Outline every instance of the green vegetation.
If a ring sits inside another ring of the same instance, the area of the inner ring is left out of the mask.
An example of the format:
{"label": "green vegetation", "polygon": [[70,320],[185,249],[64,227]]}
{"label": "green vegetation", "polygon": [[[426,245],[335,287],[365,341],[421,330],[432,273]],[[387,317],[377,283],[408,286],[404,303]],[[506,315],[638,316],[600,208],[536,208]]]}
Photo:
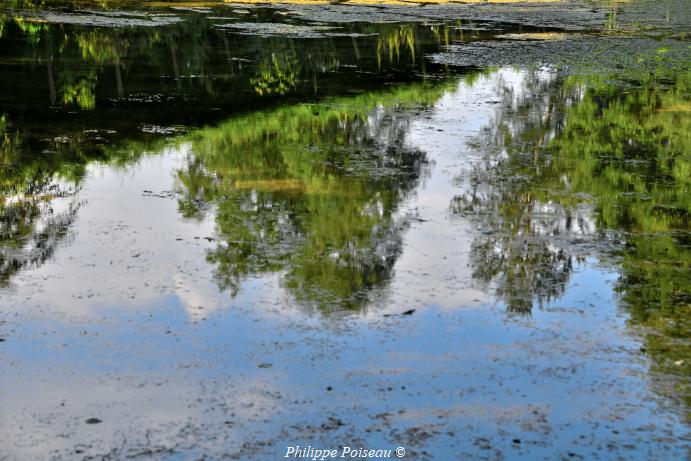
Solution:
{"label": "green vegetation", "polygon": [[20,270],[26,267],[40,264],[50,257],[54,250],[58,240],[64,236],[78,206],[74,203],[67,204],[62,211],[55,210],[51,204],[55,199],[73,196],[76,191],[75,179],[82,173],[81,167],[75,167],[63,159],[55,160],[27,156],[24,147],[24,140],[20,133],[13,128],[5,114],[0,119],[0,204],[0,286],[9,282],[11,277]]}
{"label": "green vegetation", "polygon": [[458,213],[475,216],[491,231],[474,243],[477,278],[495,284],[511,311],[530,312],[534,301],[541,303],[559,296],[567,283],[574,259],[590,255],[602,240],[624,241],[620,244],[605,245],[596,252],[601,259],[617,263],[621,275],[615,288],[630,315],[631,326],[645,337],[645,349],[658,370],[676,377],[676,389],[661,389],[663,393],[691,404],[691,263],[691,243],[689,237],[691,206],[691,144],[689,72],[660,61],[663,51],[645,60],[648,71],[620,75],[556,78],[546,83],[535,76],[528,80],[521,100],[511,104],[486,134],[490,146],[486,163],[475,171],[472,182],[486,186],[455,198],[451,206]]}
{"label": "green vegetation", "polygon": [[647,349],[657,367],[682,378],[678,385],[683,387],[679,393],[691,405],[691,319],[691,245],[688,234],[691,224],[691,137],[689,73],[684,72],[661,79],[644,81],[641,85],[626,92],[615,86],[599,81],[591,81],[582,101],[568,112],[568,123],[563,133],[550,145],[557,153],[554,169],[569,172],[571,192],[585,192],[594,197],[600,226],[607,229],[621,229],[627,231],[626,248],[622,252],[621,277],[616,287],[632,316],[631,323],[642,327]]}
{"label": "green vegetation", "polygon": [[[179,204],[184,216],[200,218],[210,204],[215,204],[218,229],[224,239],[208,257],[217,266],[217,279],[234,294],[245,277],[264,272],[285,270],[285,285],[301,302],[324,309],[364,307],[369,288],[386,283],[400,247],[400,224],[393,214],[402,199],[416,184],[425,161],[424,154],[405,147],[406,118],[399,110],[433,104],[451,86],[452,82],[440,84],[411,84],[389,92],[369,93],[354,97],[329,99],[318,104],[290,106],[233,119],[217,127],[200,130],[191,135],[193,157],[180,175],[185,198]],[[376,108],[384,114],[372,116]]]}
{"label": "green vegetation", "polygon": [[[193,114],[211,106],[254,107],[257,94],[268,99],[290,94],[314,95],[335,90],[320,87],[320,75],[331,74],[346,62],[335,38],[305,42],[281,37],[236,36],[232,38],[202,15],[190,14],[174,27],[89,27],[41,20],[42,3],[14,1],[1,11],[3,57],[9,64],[0,76],[0,83],[18,97],[17,113],[3,115],[1,130],[2,142],[2,212],[5,222],[0,247],[15,249],[1,258],[8,269],[4,281],[33,258],[18,250],[33,247],[29,243],[44,225],[56,198],[75,194],[89,162],[97,160],[120,164],[135,161],[145,152],[155,151],[155,137],[140,132],[141,124],[165,124],[173,104],[182,119],[186,110]],[[311,207],[333,208],[332,213],[353,214],[354,227],[362,227],[359,246],[365,246],[365,228],[375,226],[376,218],[355,216],[367,201],[375,201],[373,186],[364,177],[339,184],[340,175],[326,170],[298,172],[301,162],[307,163],[306,143],[345,143],[357,124],[364,133],[365,114],[383,99],[392,105],[397,96],[365,93],[353,99],[331,100],[327,103],[347,106],[339,110],[336,106],[294,106],[276,111],[257,110],[253,115],[237,118],[217,129],[203,130],[195,135],[195,145],[204,155],[200,175],[211,174],[203,168],[222,168],[223,163],[237,162],[237,169],[268,155],[255,153],[263,147],[262,137],[272,132],[276,152],[281,142],[292,144],[291,159],[293,171],[247,175],[244,191],[248,192],[253,181],[275,180],[274,189],[287,176],[285,188],[298,182],[309,197],[332,195],[330,201],[314,202]],[[347,37],[348,50],[361,69],[382,67],[377,54],[388,46],[389,66],[407,66],[415,62],[415,51],[425,42],[438,40],[434,34],[416,25],[367,25],[364,37]],[[203,150],[203,143],[214,143],[230,157],[245,149],[257,156],[215,160],[210,157],[211,149]],[[407,104],[426,101],[430,90],[424,86],[400,90]],[[383,276],[354,274],[353,292]],[[349,209],[338,188],[348,189],[361,200]],[[394,208],[398,196],[394,193],[383,202],[389,210]],[[234,146],[225,146],[230,129]],[[403,41],[410,54],[399,55]],[[63,225],[54,221],[53,228],[66,228],[70,220]],[[141,86],[147,79],[155,81],[152,86]],[[112,19],[114,26],[122,18],[116,14]],[[21,125],[12,125],[11,119],[21,120]],[[367,161],[361,154],[354,163]],[[323,243],[322,247],[339,246],[335,243]],[[252,273],[254,269],[248,268],[237,273]],[[127,106],[128,118],[120,116]],[[340,241],[348,240],[346,229]],[[348,123],[345,131],[338,123]],[[334,92],[343,92],[339,84]]]}

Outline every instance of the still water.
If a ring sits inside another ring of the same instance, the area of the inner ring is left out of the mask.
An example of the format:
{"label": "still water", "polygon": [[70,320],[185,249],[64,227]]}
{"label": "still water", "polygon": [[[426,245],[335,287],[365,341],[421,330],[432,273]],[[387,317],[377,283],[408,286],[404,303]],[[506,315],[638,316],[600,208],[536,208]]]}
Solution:
{"label": "still water", "polygon": [[[381,22],[381,8],[328,6],[317,12],[309,7],[218,4],[130,4],[121,8],[77,2],[42,5],[4,1],[0,42],[0,459],[279,459],[293,446],[405,449],[409,459],[683,459],[689,455],[691,264],[691,141],[688,48],[676,23],[645,16],[649,29],[615,21],[633,13],[624,6],[602,6],[573,19],[579,30],[558,30],[555,10],[522,23],[499,8],[489,21],[471,18],[473,11],[395,9]],[[591,50],[593,45],[625,50],[626,66],[612,58],[561,65],[575,48]]]}

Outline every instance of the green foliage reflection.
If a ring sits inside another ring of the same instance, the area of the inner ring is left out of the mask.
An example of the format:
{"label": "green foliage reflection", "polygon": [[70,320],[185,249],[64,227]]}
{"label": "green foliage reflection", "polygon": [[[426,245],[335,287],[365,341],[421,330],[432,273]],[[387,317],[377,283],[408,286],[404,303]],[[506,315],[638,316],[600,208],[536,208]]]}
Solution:
{"label": "green foliage reflection", "polygon": [[[548,300],[562,292],[568,280],[573,259],[597,252],[601,259],[615,262],[621,275],[615,287],[631,316],[631,326],[643,334],[645,346],[662,378],[655,383],[665,395],[691,403],[691,225],[691,143],[689,70],[667,65],[655,58],[650,61],[649,71],[634,75],[538,78],[537,74],[530,74],[520,99],[507,90],[506,107],[486,133],[488,144],[487,163],[473,173],[470,191],[455,198],[452,207],[458,213],[477,216],[488,232],[474,243],[477,278],[495,284],[511,309],[529,313],[534,301]],[[674,376],[672,388],[668,376]]]}
{"label": "green foliage reflection", "polygon": [[180,175],[185,197],[179,208],[188,217],[201,217],[210,203],[215,204],[218,229],[224,240],[209,255],[209,260],[216,264],[219,284],[235,293],[244,279],[255,274],[281,270],[284,274],[283,282],[299,302],[326,310],[362,308],[372,289],[386,282],[400,248],[400,232],[404,223],[394,215],[398,204],[415,185],[425,164],[424,154],[406,146],[405,137],[408,121],[401,108],[424,106],[437,100],[449,85],[416,84],[385,93],[370,93],[355,97],[332,99],[319,104],[291,106],[233,119],[216,128],[201,130],[192,136],[193,157]]}

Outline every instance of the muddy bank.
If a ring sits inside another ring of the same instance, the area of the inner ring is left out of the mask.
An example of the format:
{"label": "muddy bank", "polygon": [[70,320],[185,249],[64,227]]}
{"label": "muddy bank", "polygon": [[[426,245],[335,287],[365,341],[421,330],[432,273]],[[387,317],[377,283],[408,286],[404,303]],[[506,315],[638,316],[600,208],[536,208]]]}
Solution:
{"label": "muddy bank", "polygon": [[598,35],[557,34],[545,36],[528,33],[499,35],[500,40],[479,40],[449,45],[444,51],[427,56],[431,61],[438,64],[446,64],[460,67],[522,66],[552,66],[570,74],[592,75],[597,74],[612,76],[620,72],[624,79],[632,75],[650,72],[653,66],[660,66],[666,68],[688,68],[687,58],[688,52],[684,40],[665,38],[617,37]]}
{"label": "muddy bank", "polygon": [[[616,23],[620,28],[634,28],[641,25],[651,28],[665,30],[689,31],[689,12],[682,0],[670,0],[660,1],[644,0],[645,1],[623,2],[597,1],[521,2],[506,4],[499,2],[480,2],[409,5],[405,6],[394,4],[368,5],[350,4],[318,4],[282,2],[272,3],[271,7],[288,14],[314,21],[339,23],[360,22],[395,22],[464,20],[475,21],[488,21],[498,24],[504,23],[519,26],[546,28],[575,31],[600,31],[609,25]],[[267,5],[248,1],[237,6],[252,8]]]}

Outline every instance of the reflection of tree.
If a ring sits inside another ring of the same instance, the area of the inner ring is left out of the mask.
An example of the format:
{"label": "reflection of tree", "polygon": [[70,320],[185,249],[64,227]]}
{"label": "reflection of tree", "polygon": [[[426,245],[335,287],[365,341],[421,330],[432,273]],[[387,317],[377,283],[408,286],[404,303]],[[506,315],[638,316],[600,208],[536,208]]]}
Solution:
{"label": "reflection of tree", "polygon": [[67,82],[62,85],[62,97],[65,105],[76,104],[82,109],[87,110],[94,109],[96,104],[94,92],[95,82],[94,74],[90,74],[90,75]]}
{"label": "reflection of tree", "polygon": [[[10,114],[17,120],[44,120],[51,117],[60,124],[88,121],[121,131],[136,129],[143,124],[202,123],[212,119],[208,107],[229,112],[256,106],[265,107],[282,97],[323,96],[368,90],[386,80],[408,80],[425,71],[424,60],[415,58],[436,47],[453,30],[443,26],[424,26],[412,24],[352,24],[322,32],[325,36],[315,39],[237,34],[220,27],[214,16],[228,12],[220,3],[211,16],[175,11],[181,22],[153,27],[98,27],[105,17],[110,25],[127,24],[129,13],[84,10],[82,16],[93,13],[94,25],[60,24],[59,16],[67,13],[60,8],[48,8],[51,18],[46,22],[40,2],[4,2],[0,18],[2,29],[0,48],[2,57],[19,63],[9,72],[0,74],[0,84],[15,91],[18,99],[26,103],[21,110],[27,115]],[[117,117],[119,108],[128,106],[130,117]],[[60,116],[77,108],[88,112]],[[256,93],[264,96],[261,101],[256,99]],[[300,26],[309,30],[311,24]]]}
{"label": "reflection of tree", "polygon": [[122,50],[126,50],[128,45],[127,42],[127,36],[120,36],[120,34],[109,33],[101,30],[92,30],[76,35],[76,40],[84,60],[91,60],[98,63],[107,63],[111,64],[119,61]]}
{"label": "reflection of tree", "polygon": [[539,189],[531,188],[536,178],[541,178],[550,165],[550,158],[544,155],[544,147],[563,119],[563,94],[558,81],[532,73],[527,75],[522,89],[503,88],[503,104],[495,122],[484,134],[483,145],[489,146],[482,164],[471,173],[468,188],[452,200],[452,212],[475,217],[482,222],[483,229],[482,236],[473,243],[474,276],[482,282],[496,284],[497,293],[506,301],[509,311],[529,313],[535,300],[540,304],[559,297],[563,292],[571,272],[574,256],[559,243],[591,231],[593,226],[584,210],[556,203]]}
{"label": "reflection of tree", "polygon": [[664,378],[656,382],[664,394],[674,397],[681,397],[691,404],[691,273],[691,218],[691,124],[688,117],[689,97],[689,73],[665,72],[655,68],[656,78],[651,80],[648,73],[633,81],[638,85],[625,92],[601,79],[573,80],[584,93],[582,101],[569,111],[569,121],[562,135],[551,144],[560,154],[556,168],[567,171],[571,189],[597,197],[596,203],[597,215],[602,227],[628,231],[622,257],[621,276],[616,287],[631,315],[632,324],[642,326],[645,332],[646,349],[653,358],[656,369],[680,377],[674,382],[678,389],[668,389]]}
{"label": "reflection of tree", "polygon": [[23,133],[11,123],[6,114],[0,117],[0,286],[9,283],[13,275],[23,269],[39,266],[51,257],[60,241],[67,235],[80,207],[78,192],[85,175],[87,165],[96,160],[108,162],[115,166],[134,162],[146,153],[160,151],[165,140],[160,139],[144,142],[122,140],[117,143],[107,143],[100,133],[75,133],[63,132],[62,136],[46,139],[43,133]]}
{"label": "reflection of tree", "polygon": [[[0,178],[0,285],[6,284],[15,273],[24,268],[40,265],[52,255],[60,239],[64,236],[76,213],[77,205],[68,198],[74,196],[76,185],[62,179],[73,175],[74,171],[68,168],[60,172],[53,169],[54,164],[43,164],[40,159],[30,160],[26,158],[26,152],[22,152],[22,139],[18,132],[12,133],[7,119],[4,115],[0,120],[0,164],[2,171]],[[61,199],[65,203],[58,203]]]}
{"label": "reflection of tree", "polygon": [[487,282],[498,278],[497,294],[506,300],[509,311],[520,313],[530,313],[535,297],[541,304],[561,296],[572,269],[573,257],[566,251],[550,244],[544,236],[527,235],[522,237],[515,235],[500,234],[473,243],[474,277]]}
{"label": "reflection of tree", "polygon": [[250,83],[254,86],[255,91],[260,95],[269,94],[278,94],[283,95],[295,86],[298,77],[301,71],[300,64],[295,50],[291,47],[282,53],[272,51],[270,56],[260,62],[256,76],[250,79]]}
{"label": "reflection of tree", "polygon": [[8,283],[13,275],[23,269],[40,265],[52,256],[60,240],[65,236],[77,210],[77,206],[70,206],[64,210],[56,212],[51,205],[51,201],[57,196],[45,192],[58,193],[57,197],[63,197],[74,192],[58,190],[55,185],[40,195],[25,197],[9,203],[4,199],[0,204],[0,285]]}
{"label": "reflection of tree", "polygon": [[[50,192],[51,185],[68,184],[77,189],[87,163],[95,159],[126,162],[138,158],[144,148],[127,140],[131,136],[147,139],[151,136],[140,132],[141,123],[166,125],[211,119],[209,107],[231,111],[253,109],[259,105],[265,107],[284,92],[295,95],[343,93],[345,81],[349,92],[355,93],[382,83],[374,73],[362,72],[357,80],[352,79],[355,60],[359,69],[376,69],[377,26],[373,25],[362,36],[357,26],[353,37],[327,37],[317,40],[294,40],[281,37],[234,35],[213,27],[215,23],[201,14],[180,15],[184,20],[172,26],[144,27],[104,27],[45,22],[38,13],[27,11],[41,6],[41,2],[3,2],[0,55],[15,64],[0,74],[0,82],[7,91],[9,116],[19,124],[16,130],[0,129],[4,215],[7,222],[28,221],[37,229],[48,220],[54,197],[72,194],[66,190]],[[377,157],[374,152],[348,156],[334,151],[328,161],[334,163],[329,173],[282,171],[277,177],[286,181],[282,190],[260,192],[258,200],[280,194],[281,201],[272,200],[272,208],[286,202],[288,193],[304,197],[291,207],[317,207],[316,195],[341,195],[330,187],[334,170],[352,174],[352,165],[335,165],[340,157],[361,163],[380,161],[373,170],[393,175],[392,156]],[[199,157],[197,174],[190,164],[188,200],[180,202],[184,213],[191,215],[203,213],[211,198],[218,199],[218,180],[208,175],[210,159]],[[327,137],[340,140],[358,126],[358,134],[347,135],[364,137],[367,127],[363,117],[377,105],[364,94],[358,101],[358,122],[350,119],[349,111],[330,118],[324,133],[298,134],[304,139]],[[377,202],[365,185],[376,182],[362,179],[352,183],[353,193],[359,194],[359,206],[374,209]],[[256,125],[267,133],[299,133],[290,120],[282,120],[279,128]],[[354,227],[374,227],[380,218],[361,216],[351,210]],[[310,185],[309,192],[289,192],[296,179]],[[259,102],[253,85],[263,86],[270,96]],[[331,205],[348,217],[349,208],[333,197]],[[98,11],[93,17],[116,22],[123,19],[119,14],[101,15]],[[407,96],[424,100],[429,90],[410,90]],[[301,122],[305,128],[312,125],[304,121],[316,117],[307,105]],[[325,179],[321,187],[304,180],[303,175]],[[249,191],[253,181],[268,179],[247,175],[244,192]],[[388,242],[387,232],[372,233],[371,238]],[[291,215],[291,225],[318,227],[316,219],[310,224],[301,224]],[[249,80],[265,71],[269,74],[261,83]],[[254,137],[245,144],[259,150],[259,138]],[[340,264],[349,259],[349,251],[341,251]],[[418,38],[424,42],[429,32],[417,30]],[[35,190],[33,206],[28,206],[30,190]],[[277,215],[269,213],[262,225],[270,230],[269,217]],[[333,72],[346,62],[348,72]],[[367,276],[355,284],[364,285],[373,277]],[[59,8],[51,8],[51,15],[65,13]],[[277,152],[266,156],[266,160],[279,159]],[[276,224],[280,242],[283,223]],[[401,52],[401,66],[410,66]],[[318,76],[328,74],[330,79],[318,82]],[[22,197],[22,207],[10,209]],[[352,55],[359,45],[361,55]],[[401,163],[406,156],[397,153]],[[389,141],[378,141],[381,148]],[[299,145],[298,139],[286,143]],[[121,141],[112,144],[112,136]],[[253,268],[240,273],[253,273]]]}
{"label": "reflection of tree", "polygon": [[416,26],[412,24],[404,25],[384,25],[380,27],[378,31],[376,53],[378,66],[381,66],[382,60],[382,54],[388,55],[389,63],[393,62],[394,56],[398,61],[400,58],[402,45],[406,46],[412,61],[415,61],[415,44]]}
{"label": "reflection of tree", "polygon": [[394,92],[331,100],[322,104],[293,106],[234,119],[216,128],[200,131],[193,139],[194,157],[180,174],[185,197],[180,204],[181,211],[189,216],[199,216],[210,202],[215,204],[217,225],[222,241],[208,256],[216,264],[219,283],[234,293],[244,279],[255,274],[281,270],[285,272],[284,284],[300,302],[326,309],[363,307],[371,289],[387,281],[400,247],[401,224],[394,213],[401,200],[416,184],[425,161],[423,153],[406,147],[407,118],[396,109],[403,105],[417,105],[431,102],[440,96],[444,86],[413,85]]}
{"label": "reflection of tree", "polygon": [[[609,234],[625,244],[601,245],[597,254],[619,262],[620,277],[615,288],[631,315],[631,325],[643,332],[645,348],[654,360],[656,384],[665,395],[691,403],[691,346],[691,249],[689,229],[691,206],[691,140],[688,113],[688,72],[674,70],[655,56],[649,72],[626,76],[627,91],[623,91],[615,76],[540,79],[531,74],[521,92],[505,91],[507,110],[501,109],[485,140],[491,146],[482,167],[473,171],[466,192],[453,199],[452,208],[459,213],[477,216],[485,232],[474,244],[476,275],[482,280],[494,282],[511,309],[529,310],[533,299],[540,301],[559,295],[568,279],[574,255],[593,247]],[[586,238],[598,229],[598,240]]]}

